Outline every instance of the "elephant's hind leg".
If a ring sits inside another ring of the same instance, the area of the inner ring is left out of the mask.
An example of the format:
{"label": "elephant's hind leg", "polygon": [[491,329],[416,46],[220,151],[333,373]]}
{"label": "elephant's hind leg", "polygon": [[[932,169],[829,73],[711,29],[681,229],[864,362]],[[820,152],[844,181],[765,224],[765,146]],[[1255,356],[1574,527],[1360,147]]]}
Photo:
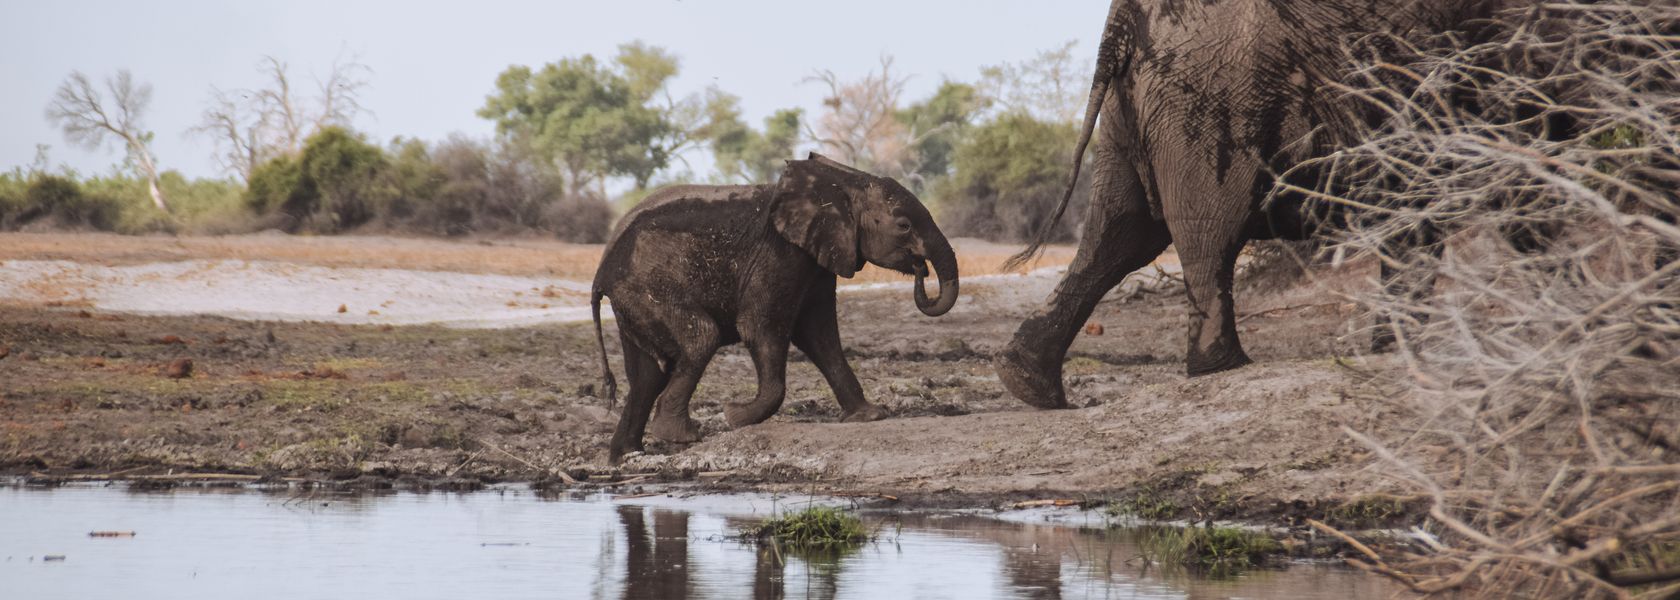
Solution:
{"label": "elephant's hind leg", "polygon": [[[1166,226],[1151,215],[1143,185],[1136,168],[1120,144],[1134,144],[1125,119],[1105,119],[1094,149],[1092,200],[1087,210],[1080,247],[1067,272],[1050,297],[1049,302],[1020,325],[1011,341],[995,359],[994,366],[1002,382],[1012,395],[1026,403],[1041,408],[1066,408],[1065,394],[1062,385],[1062,364],[1067,350],[1099,301],[1130,273],[1152,262],[1172,241]],[[1111,93],[1103,109],[1105,115],[1122,115],[1116,96]]]}
{"label": "elephant's hind leg", "polygon": [[1177,219],[1169,214],[1168,219],[1183,268],[1190,308],[1189,323],[1189,346],[1187,354],[1187,375],[1193,377],[1236,368],[1252,362],[1242,348],[1237,332],[1232,291],[1235,260],[1245,241],[1242,234],[1245,223],[1240,220],[1183,216]]}
{"label": "elephant's hind leg", "polygon": [[757,373],[757,389],[754,399],[745,403],[728,403],[725,407],[725,417],[730,426],[738,428],[763,422],[775,414],[781,407],[785,398],[786,361],[789,343],[787,337],[762,335],[745,340]]}
{"label": "elephant's hind leg", "polygon": [[679,443],[691,443],[701,440],[700,426],[690,417],[689,402],[701,377],[719,345],[719,334],[716,325],[702,314],[697,314],[687,320],[688,326],[679,340],[679,355],[673,360],[669,372],[670,379],[657,401],[658,409],[651,424],[651,433],[662,440]]}
{"label": "elephant's hind leg", "polygon": [[641,349],[627,336],[621,336],[624,351],[626,380],[630,386],[621,417],[610,445],[609,460],[616,465],[626,453],[642,450],[645,428],[656,399],[664,389],[668,380],[668,374],[662,370],[654,355]]}

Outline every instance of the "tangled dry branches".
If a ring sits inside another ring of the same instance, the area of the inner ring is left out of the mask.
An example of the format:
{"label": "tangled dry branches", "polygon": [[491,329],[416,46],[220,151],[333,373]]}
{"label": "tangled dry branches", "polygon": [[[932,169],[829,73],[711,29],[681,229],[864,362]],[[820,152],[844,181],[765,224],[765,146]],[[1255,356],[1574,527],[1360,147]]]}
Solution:
{"label": "tangled dry branches", "polygon": [[[1680,7],[1669,1],[1552,2],[1503,16],[1485,35],[1406,40],[1388,37],[1351,44],[1347,56],[1357,66],[1339,86],[1343,98],[1380,118],[1343,150],[1304,166],[1321,174],[1316,196],[1354,215],[1339,232],[1342,252],[1372,256],[1408,275],[1360,300],[1391,323],[1406,370],[1395,381],[1417,422],[1407,435],[1376,438],[1348,430],[1381,457],[1402,481],[1432,500],[1428,526],[1417,530],[1409,547],[1360,563],[1423,592],[1472,590],[1490,596],[1680,598],[1680,286]],[[1432,251],[1395,245],[1401,239],[1444,240]]]}

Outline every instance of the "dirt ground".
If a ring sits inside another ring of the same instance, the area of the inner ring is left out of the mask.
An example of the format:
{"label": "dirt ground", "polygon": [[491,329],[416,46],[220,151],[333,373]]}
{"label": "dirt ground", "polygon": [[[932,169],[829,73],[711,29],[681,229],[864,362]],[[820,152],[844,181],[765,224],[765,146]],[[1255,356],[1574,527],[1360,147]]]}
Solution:
{"label": "dirt ground", "polygon": [[[1092,319],[1104,332],[1079,336],[1065,367],[1073,410],[1037,411],[1006,395],[987,359],[1049,292],[1059,276],[1048,272],[963,282],[964,297],[949,315],[933,320],[917,313],[903,281],[840,294],[841,330],[868,398],[887,407],[893,419],[845,425],[819,372],[795,352],[784,410],[767,424],[727,432],[722,404],[754,394],[752,362],[738,346],[715,358],[691,405],[708,438],[688,447],[656,442],[617,470],[605,464],[606,444],[617,417],[597,391],[601,379],[593,332],[587,322],[502,329],[248,321],[198,316],[138,316],[67,306],[4,305],[0,315],[0,473],[38,478],[218,473],[401,485],[460,485],[507,480],[696,481],[718,488],[881,493],[924,504],[985,505],[1026,498],[1061,498],[1152,505],[1159,516],[1183,518],[1315,516],[1354,497],[1387,490],[1387,484],[1339,427],[1384,432],[1395,427],[1368,373],[1396,367],[1382,357],[1355,358],[1357,316],[1332,290],[1362,285],[1371,270],[1351,267],[1278,285],[1261,276],[1237,292],[1243,340],[1256,365],[1192,380],[1183,375],[1186,306],[1180,292],[1140,293],[1130,284],[1100,305]],[[226,257],[229,247],[270,246],[287,260],[330,266],[359,255],[357,265],[533,273],[541,259],[591,250],[532,242],[465,244],[423,240],[274,238],[222,241],[97,237],[73,241],[0,236],[0,259],[145,262]],[[999,260],[1013,248],[975,245],[963,260]],[[467,263],[413,256],[448,256],[457,250],[475,257]],[[608,334],[614,369],[623,381],[615,336]]]}

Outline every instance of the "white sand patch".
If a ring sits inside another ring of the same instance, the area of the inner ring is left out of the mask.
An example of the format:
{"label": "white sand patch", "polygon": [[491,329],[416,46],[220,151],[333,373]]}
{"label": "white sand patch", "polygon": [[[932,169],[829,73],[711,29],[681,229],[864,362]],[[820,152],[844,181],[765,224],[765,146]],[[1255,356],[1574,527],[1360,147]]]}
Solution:
{"label": "white sand patch", "polygon": [[124,266],[109,266],[60,261],[11,261],[0,262],[0,300],[27,304],[83,307],[105,311],[152,315],[207,314],[245,320],[310,321],[349,324],[410,324],[433,323],[459,327],[492,328],[589,320],[589,283],[557,279],[389,269],[333,268],[261,261],[197,260]]}
{"label": "white sand patch", "polygon": [[[436,324],[468,328],[498,328],[589,321],[589,282],[564,279],[413,270],[323,267],[280,262],[233,260],[195,260],[116,266],[64,261],[0,260],[0,302],[159,316],[201,314],[256,321],[305,321],[350,324]],[[1028,294],[1036,302],[1060,276],[1066,267],[1047,267],[1027,273],[968,277],[961,281],[966,292],[992,287]],[[912,280],[839,286],[841,294],[903,294],[908,305]],[[965,293],[958,305],[965,310],[977,308],[971,295]],[[611,319],[610,300],[603,308],[603,319]],[[929,282],[930,294],[937,294],[936,283]]]}

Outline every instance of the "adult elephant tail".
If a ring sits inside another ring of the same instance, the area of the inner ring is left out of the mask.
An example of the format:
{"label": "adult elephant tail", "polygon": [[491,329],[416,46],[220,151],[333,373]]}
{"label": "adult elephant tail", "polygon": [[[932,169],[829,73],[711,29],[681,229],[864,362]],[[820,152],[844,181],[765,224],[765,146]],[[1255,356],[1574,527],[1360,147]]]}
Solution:
{"label": "adult elephant tail", "polygon": [[[1131,35],[1122,40],[1123,29],[1134,24],[1122,22],[1121,9],[1130,0],[1113,0],[1098,49],[1097,61],[1083,125],[1073,158],[1072,175],[1064,193],[1051,218],[1047,221],[1025,249],[1009,258],[1003,265],[1003,271],[1012,271],[1036,257],[1061,218],[1071,199],[1079,177],[1085,153],[1090,141],[1110,84],[1128,73],[1133,53]],[[1135,17],[1135,11],[1128,11],[1128,18]]]}
{"label": "adult elephant tail", "polygon": [[616,403],[616,382],[609,363],[602,330],[600,311],[601,300],[604,294],[599,288],[592,289],[590,302],[601,362],[604,385],[604,392],[609,400],[609,411]]}

